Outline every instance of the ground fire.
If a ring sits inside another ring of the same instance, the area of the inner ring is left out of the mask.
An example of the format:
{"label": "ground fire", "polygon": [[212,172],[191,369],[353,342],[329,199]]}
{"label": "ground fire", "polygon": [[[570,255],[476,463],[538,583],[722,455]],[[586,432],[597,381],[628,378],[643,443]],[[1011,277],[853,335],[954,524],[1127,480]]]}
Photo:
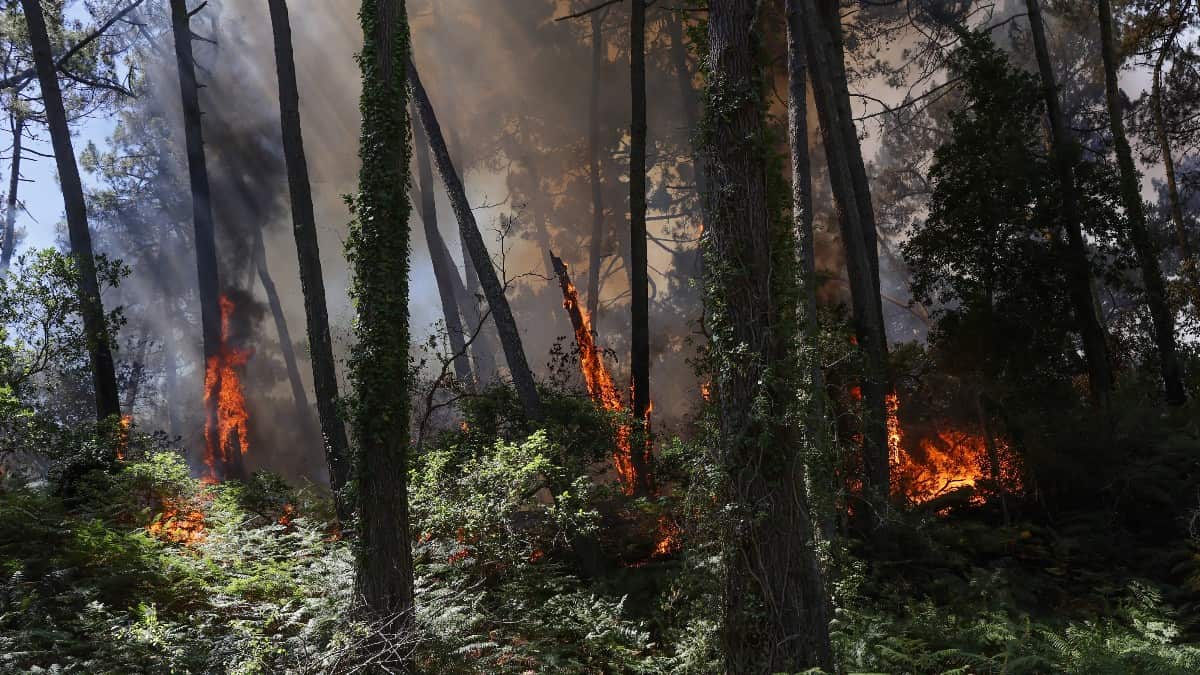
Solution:
{"label": "ground fire", "polygon": [[[625,409],[600,351],[596,346],[590,318],[580,305],[577,290],[570,279],[566,264],[551,252],[550,256],[560,283],[564,298],[563,304],[571,319],[579,352],[581,369],[590,397],[605,410],[619,413]],[[632,459],[631,430],[628,425],[621,425],[617,432],[616,447],[613,453],[613,464],[626,494],[633,494],[639,479],[636,474]]]}
{"label": "ground fire", "polygon": [[207,480],[213,481],[240,473],[242,458],[249,450],[248,420],[249,416],[239,372],[251,355],[250,351],[238,348],[231,343],[231,325],[236,305],[226,294],[220,297],[222,339],[219,353],[209,358],[206,368],[204,400],[210,415],[215,414],[216,421],[205,426],[205,463],[208,468]]}
{"label": "ground fire", "polygon": [[146,529],[149,534],[159,539],[172,543],[189,545],[203,541],[206,535],[204,514],[200,509],[182,505],[172,500],[164,500],[162,506],[163,510]]}

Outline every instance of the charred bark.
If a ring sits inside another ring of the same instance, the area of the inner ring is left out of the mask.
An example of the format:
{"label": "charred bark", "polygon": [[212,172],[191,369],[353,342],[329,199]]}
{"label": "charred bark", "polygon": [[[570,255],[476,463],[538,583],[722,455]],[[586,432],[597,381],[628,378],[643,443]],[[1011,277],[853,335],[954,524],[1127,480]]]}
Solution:
{"label": "charred bark", "polygon": [[1058,96],[1058,90],[1046,40],[1039,0],[1025,0],[1050,127],[1053,159],[1060,185],[1060,221],[1067,235],[1066,267],[1070,297],[1073,306],[1087,364],[1092,401],[1099,407],[1107,408],[1113,381],[1105,331],[1095,303],[1090,263],[1083,235],[1078,203],[1079,197],[1075,174],[1076,153],[1074,140],[1070,136]]}
{"label": "charred bark", "polygon": [[1160,366],[1167,402],[1171,405],[1181,405],[1187,400],[1181,377],[1176,345],[1174,317],[1169,307],[1159,261],[1159,253],[1148,230],[1140,188],[1140,176],[1133,161],[1131,148],[1125,132],[1121,96],[1118,81],[1118,61],[1110,0],[1098,0],[1102,56],[1105,72],[1106,99],[1111,129],[1120,172],[1121,191],[1129,226],[1130,237],[1141,268],[1146,303],[1152,318],[1153,335],[1159,355]]}
{"label": "charred bark", "polygon": [[470,384],[474,381],[467,352],[465,332],[451,275],[457,276],[457,270],[439,230],[432,171],[427,138],[421,125],[416,124],[413,130],[414,147],[421,200],[421,217],[443,311],[443,316],[452,352],[452,358],[456,376],[461,383]]}
{"label": "charred bark", "polygon": [[637,481],[635,494],[647,493],[645,455],[640,449],[649,445],[648,416],[650,404],[649,291],[646,211],[647,171],[646,145],[648,132],[647,120],[645,46],[646,0],[631,0],[631,78],[632,98],[630,176],[631,309],[632,443],[631,461]]}
{"label": "charred bark", "polygon": [[878,257],[873,210],[861,208],[871,202],[866,180],[856,180],[857,168],[862,164],[861,151],[849,109],[840,39],[840,24],[835,31],[819,12],[815,0],[797,0],[793,4],[795,20],[804,30],[803,39],[828,166],[830,183],[837,208],[851,294],[853,319],[858,347],[863,358],[863,376],[860,384],[863,394],[863,459],[864,493],[873,527],[881,524],[888,505],[890,467],[887,448],[887,422],[886,397],[888,392],[887,343],[878,273]]}
{"label": "charred bark", "polygon": [[92,374],[97,417],[100,421],[120,416],[120,401],[110,340],[95,263],[84,193],[70,135],[70,131],[45,20],[39,0],[22,0],[38,79],[64,201],[72,257],[78,274],[78,296]]}
{"label": "charred bark", "polygon": [[269,0],[279,87],[282,136],[302,292],[304,297],[307,332],[317,406],[327,463],[339,521],[348,523],[353,511],[344,492],[349,480],[349,442],[339,408],[339,394],[313,204],[299,111],[299,97],[290,23],[286,0]]}
{"label": "charred bark", "polygon": [[505,287],[496,272],[469,203],[460,177],[450,158],[447,146],[433,108],[411,58],[408,64],[408,76],[422,124],[429,140],[436,166],[448,193],[459,225],[460,236],[470,255],[470,260],[480,281],[499,335],[516,391],[526,415],[533,420],[540,419],[542,414],[540,397],[521,342],[520,334],[505,294]]}
{"label": "charred bark", "polygon": [[772,217],[768,204],[764,112],[755,35],[758,3],[753,0],[715,0],[710,5],[709,28],[710,100],[721,104],[707,110],[708,226],[705,233],[708,256],[706,268],[721,435],[721,459],[729,491],[725,543],[724,625],[722,631],[726,673],[798,672],[813,667],[832,669],[826,594],[816,555],[806,492],[803,442],[788,412],[795,412],[795,389],[801,369],[793,343],[797,327],[795,282],[788,274],[772,274],[772,270],[795,269],[795,252],[789,225]]}
{"label": "charred bark", "polygon": [[15,230],[16,212],[19,204],[18,200],[25,120],[18,113],[10,113],[13,144],[9,188],[6,200],[6,208],[2,247],[0,251],[0,272],[7,270],[10,266],[16,247]]}
{"label": "charred bark", "polygon": [[[406,70],[410,46],[405,0],[363,0],[360,13],[365,44],[359,57],[362,77],[359,193],[355,201],[355,224],[348,244],[354,275],[352,294],[358,311],[357,338],[349,366],[356,393],[353,424],[356,446],[358,564],[355,588],[368,613],[378,620],[395,620],[398,632],[407,633],[413,623],[413,565],[410,544],[407,484],[411,385],[409,371],[409,220],[408,177],[409,160]],[[395,671],[408,670],[400,654],[379,667]]]}
{"label": "charred bark", "polygon": [[[181,94],[190,189],[192,204],[204,364],[208,364],[220,358],[222,340],[219,275],[209,179],[205,155],[198,90],[192,46],[192,33],[186,0],[171,0],[172,24]],[[211,396],[207,399],[205,433],[207,438],[219,438],[218,397]]]}

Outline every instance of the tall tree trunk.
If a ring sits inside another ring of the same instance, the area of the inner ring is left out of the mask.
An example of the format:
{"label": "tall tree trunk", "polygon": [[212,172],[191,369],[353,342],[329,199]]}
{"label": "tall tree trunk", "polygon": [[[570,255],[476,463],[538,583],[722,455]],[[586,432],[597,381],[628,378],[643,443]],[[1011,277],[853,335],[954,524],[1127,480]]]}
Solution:
{"label": "tall tree trunk", "polygon": [[137,346],[137,352],[130,365],[130,374],[125,393],[125,399],[123,407],[127,414],[132,415],[142,381],[145,375],[145,364],[150,338],[148,321],[142,328],[140,337]]}
{"label": "tall tree trunk", "polygon": [[888,506],[890,468],[888,455],[886,398],[889,390],[886,329],[883,318],[873,210],[862,208],[870,205],[869,189],[864,180],[856,180],[862,160],[853,119],[849,115],[848,91],[845,78],[839,24],[835,29],[819,12],[814,0],[799,0],[792,5],[798,24],[804,28],[803,38],[829,171],[829,177],[838,212],[852,301],[853,318],[858,346],[863,357],[862,406],[864,493],[873,527],[881,524]]}
{"label": "tall tree trunk", "polygon": [[[1183,25],[1183,21],[1178,21],[1165,40],[1156,60],[1152,76],[1151,111],[1166,181],[1168,204],[1182,263],[1181,269],[1190,286],[1191,296],[1196,311],[1200,312],[1200,262],[1196,258],[1188,234],[1183,214],[1182,203],[1178,189],[1176,172],[1170,139],[1166,125],[1162,101],[1162,73],[1170,45],[1174,43]],[[1176,16],[1176,8],[1172,2],[1171,16]]]}
{"label": "tall tree trunk", "polygon": [[270,273],[261,230],[256,230],[254,241],[254,264],[261,284],[264,290],[277,332],[289,382],[292,392],[297,424],[307,429],[312,427],[312,418],[293,343],[276,286]]}
{"label": "tall tree trunk", "polygon": [[631,304],[632,324],[631,328],[632,428],[631,462],[636,481],[635,494],[646,494],[648,474],[646,465],[649,452],[648,421],[650,398],[649,298],[646,205],[647,177],[646,147],[648,131],[647,118],[645,50],[646,0],[631,0],[631,75],[632,103],[630,173]]}
{"label": "tall tree trunk", "polygon": [[793,269],[796,262],[790,226],[773,218],[768,205],[763,98],[755,36],[756,0],[714,0],[710,4],[709,29],[710,100],[722,102],[720,109],[708,109],[709,226],[705,234],[710,257],[721,264],[707,266],[716,372],[721,432],[721,459],[728,484],[731,522],[726,531],[726,572],[722,639],[727,673],[797,672],[813,667],[832,668],[826,595],[816,557],[806,493],[803,443],[799,426],[787,420],[795,410],[795,389],[801,368],[794,347],[797,311],[794,277],[771,271]]}
{"label": "tall tree trunk", "polygon": [[605,222],[601,170],[599,159],[601,126],[600,113],[601,78],[603,66],[605,62],[603,32],[604,13],[596,12],[591,15],[592,65],[591,84],[589,102],[589,143],[588,148],[590,181],[592,205],[592,232],[589,247],[589,261],[587,285],[587,300],[588,314],[594,325],[598,318],[600,287],[600,269],[602,262]]}
{"label": "tall tree trunk", "polygon": [[[813,442],[817,461],[809,464],[809,485],[816,483],[815,468],[832,461],[826,419],[825,383],[819,346],[820,327],[818,314],[811,162],[809,149],[807,92],[808,86],[808,67],[805,52],[804,30],[797,0],[788,0],[786,6],[789,86],[788,93],[788,115],[792,178],[792,218],[798,248],[800,296],[804,351],[802,358],[806,366],[807,381],[804,385],[809,397],[805,404],[805,420],[809,435]],[[810,492],[810,499],[825,541],[832,540],[835,533],[832,504],[818,501],[819,490]]]}
{"label": "tall tree trunk", "polygon": [[1168,305],[1160,267],[1158,251],[1148,231],[1140,188],[1140,177],[1133,160],[1130,145],[1126,137],[1118,78],[1118,61],[1110,0],[1098,0],[1102,56],[1105,72],[1106,98],[1111,130],[1120,171],[1121,190],[1133,245],[1140,265],[1145,292],[1145,301],[1152,317],[1153,335],[1159,353],[1160,369],[1167,400],[1170,405],[1182,405],[1186,400],[1177,354],[1174,317]]}
{"label": "tall tree trunk", "polygon": [[[407,496],[408,447],[410,442],[409,307],[409,221],[408,176],[409,158],[406,71],[410,46],[405,0],[362,0],[360,15],[365,43],[359,58],[363,80],[361,104],[360,186],[355,205],[356,224],[347,245],[355,273],[351,292],[357,304],[357,341],[349,364],[356,394],[353,424],[357,450],[358,526],[356,590],[369,613],[382,618],[400,617],[399,628],[406,633],[411,624],[414,596]],[[401,662],[381,665],[401,670]]]}
{"label": "tall tree trunk", "polygon": [[464,384],[471,384],[473,380],[466,344],[466,337],[451,275],[457,276],[457,270],[439,230],[432,171],[427,138],[421,125],[416,124],[413,130],[414,146],[421,199],[421,217],[443,311],[443,316],[451,348],[456,377]]}
{"label": "tall tree trunk", "polygon": [[72,256],[79,276],[77,290],[92,373],[97,417],[101,420],[120,415],[119,395],[110,341],[93,252],[84,193],[72,145],[69,126],[40,0],[22,0],[35,64],[64,200]]}
{"label": "tall tree trunk", "polygon": [[13,142],[10,180],[7,198],[2,247],[0,251],[0,272],[6,271],[10,266],[15,250],[16,241],[15,236],[15,224],[18,205],[18,194],[20,182],[20,172],[23,149],[22,147],[25,119],[13,111],[10,115]]}
{"label": "tall tree trunk", "polygon": [[[171,0],[172,23],[181,93],[188,168],[192,203],[204,364],[208,364],[220,358],[222,341],[219,275],[210,187],[205,153],[189,16],[186,0]],[[206,438],[220,439],[218,396],[211,396],[207,398],[205,432]]]}
{"label": "tall tree trunk", "polygon": [[411,58],[408,64],[408,76],[422,124],[428,137],[436,166],[448,193],[459,225],[460,236],[468,250],[471,262],[480,281],[499,335],[516,391],[526,415],[533,420],[541,419],[541,401],[523,349],[519,332],[505,293],[505,288],[495,270],[466,195],[461,179],[450,158],[447,146],[433,108]]}
{"label": "tall tree trunk", "polygon": [[1080,219],[1075,171],[1076,152],[1058,96],[1058,90],[1047,44],[1039,0],[1025,0],[1050,126],[1054,161],[1059,177],[1061,197],[1060,218],[1067,235],[1067,253],[1066,260],[1069,290],[1088,368],[1090,388],[1093,402],[1101,408],[1107,408],[1113,381],[1105,331],[1095,303],[1091,270]]}
{"label": "tall tree trunk", "polygon": [[339,394],[313,204],[299,110],[299,97],[290,23],[286,0],[268,0],[272,24],[279,91],[283,148],[287,169],[290,200],[297,251],[315,393],[327,464],[338,517],[343,524],[348,523],[353,512],[348,495],[344,494],[350,475],[349,443],[338,404]]}

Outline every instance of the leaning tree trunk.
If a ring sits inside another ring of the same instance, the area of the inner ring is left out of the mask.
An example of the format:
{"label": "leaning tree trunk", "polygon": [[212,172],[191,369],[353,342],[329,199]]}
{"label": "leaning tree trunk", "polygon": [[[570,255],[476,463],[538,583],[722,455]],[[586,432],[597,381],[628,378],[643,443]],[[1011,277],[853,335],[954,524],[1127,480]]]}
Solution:
{"label": "leaning tree trunk", "polygon": [[279,340],[281,353],[283,357],[289,382],[292,392],[297,424],[306,429],[312,426],[311,414],[293,343],[276,286],[270,273],[261,228],[254,233],[254,265],[268,302]]}
{"label": "leaning tree trunk", "polygon": [[847,267],[856,337],[863,360],[863,376],[861,382],[863,413],[863,459],[864,493],[872,526],[881,525],[887,510],[890,472],[888,455],[886,398],[888,392],[887,343],[879,281],[874,214],[862,206],[870,204],[869,190],[864,181],[854,179],[862,160],[853,121],[850,117],[839,28],[831,31],[830,22],[822,18],[814,0],[798,0],[793,6],[797,24],[804,29],[803,39],[828,166],[830,183],[837,207]]}
{"label": "leaning tree trunk", "polygon": [[[203,354],[206,365],[221,357],[222,337],[219,276],[209,179],[205,155],[190,25],[190,18],[186,0],[171,0],[172,23],[181,93],[187,158],[194,223],[194,242],[196,254]],[[209,395],[206,407],[205,437],[211,439],[220,439],[218,397]],[[219,391],[220,385],[218,381],[215,386]]]}
{"label": "leaning tree trunk", "polygon": [[646,205],[647,175],[646,145],[648,132],[647,119],[645,46],[646,0],[632,0],[630,21],[632,112],[631,122],[630,185],[631,301],[631,331],[632,419],[633,424],[631,462],[635,480],[635,494],[646,494],[648,475],[646,464],[649,444],[647,419],[650,405],[650,358],[648,318],[649,300]]}
{"label": "leaning tree trunk", "polygon": [[1152,317],[1153,335],[1159,353],[1160,369],[1167,400],[1170,405],[1182,405],[1186,400],[1177,353],[1174,316],[1169,307],[1160,267],[1158,250],[1148,230],[1140,188],[1140,179],[1125,132],[1118,77],[1118,62],[1110,0],[1098,0],[1102,56],[1105,72],[1106,98],[1110,122],[1120,173],[1121,192],[1129,224],[1130,236],[1141,268],[1147,306]]}
{"label": "leaning tree trunk", "polygon": [[25,121],[19,114],[11,113],[11,125],[13,141],[10,179],[7,197],[2,247],[0,247],[0,272],[6,271],[10,266],[16,245],[15,232],[16,213],[18,206],[18,193],[20,182],[21,163],[23,150],[22,146]]}
{"label": "leaning tree trunk", "polygon": [[[814,445],[816,461],[809,464],[809,485],[823,484],[834,476],[825,476],[826,469],[831,469],[830,440],[827,433],[825,387],[819,344],[820,331],[818,310],[811,163],[809,148],[807,91],[808,87],[808,70],[803,27],[797,0],[788,0],[786,7],[788,43],[788,114],[792,178],[792,220],[798,247],[800,302],[804,350],[802,357],[806,367],[808,400],[805,404],[805,422]],[[816,519],[824,539],[829,542],[835,535],[832,500],[821,500],[832,491],[826,486],[809,493],[812,508],[818,511]]]}
{"label": "leaning tree trunk", "polygon": [[542,414],[540,397],[522,345],[518,329],[505,293],[505,288],[497,274],[477,224],[460,177],[450,158],[446,143],[432,105],[422,84],[415,66],[410,59],[408,65],[408,76],[422,124],[428,137],[438,171],[449,195],[459,225],[460,235],[470,254],[470,258],[481,284],[496,326],[518,397],[527,416],[531,419],[540,419]]}
{"label": "leaning tree trunk", "polygon": [[592,14],[592,88],[588,100],[588,173],[592,187],[592,239],[588,246],[588,262],[587,297],[588,315],[595,324],[600,306],[600,264],[603,259],[604,247],[604,190],[600,175],[600,72],[604,66],[604,15],[598,12]]}
{"label": "leaning tree trunk", "polygon": [[432,265],[443,311],[443,316],[452,352],[451,356],[457,379],[468,385],[474,381],[467,352],[466,337],[451,275],[457,276],[457,271],[448,249],[439,231],[432,171],[427,138],[422,127],[415,124],[413,134],[421,203],[421,216]]}
{"label": "leaning tree trunk", "polygon": [[101,420],[120,415],[119,394],[109,336],[93,252],[84,193],[72,145],[69,126],[40,0],[22,0],[34,59],[65,205],[71,252],[78,276],[78,297],[92,373],[97,417]]}
{"label": "leaning tree trunk", "polygon": [[768,203],[763,99],[754,36],[757,3],[753,0],[715,0],[709,4],[709,101],[722,101],[721,107],[707,110],[708,226],[706,235],[710,265],[706,265],[721,433],[721,460],[728,487],[723,641],[726,673],[798,672],[813,667],[832,668],[826,595],[814,545],[806,493],[802,429],[789,417],[796,412],[795,390],[802,371],[793,342],[797,328],[795,279],[772,271],[795,269],[795,252],[788,224],[772,217]]}
{"label": "leaning tree trunk", "polygon": [[328,468],[338,517],[342,523],[348,523],[353,512],[345,491],[350,475],[349,443],[338,404],[339,394],[313,204],[299,111],[299,98],[290,24],[286,0],[268,0],[271,16],[280,96],[281,126],[301,284],[305,304],[306,324],[318,411]]}
{"label": "leaning tree trunk", "polygon": [[[352,291],[358,314],[356,343],[349,367],[356,394],[353,421],[357,458],[358,526],[356,591],[376,620],[398,618],[396,632],[410,632],[414,597],[407,496],[407,483],[411,384],[409,366],[409,223],[408,174],[409,161],[406,68],[410,44],[404,0],[363,0],[360,13],[365,44],[358,59],[362,70],[361,124],[359,193],[355,201],[355,224],[347,246],[354,272]],[[403,670],[403,661],[380,665]]]}
{"label": "leaning tree trunk", "polygon": [[1067,124],[1058,96],[1058,90],[1046,40],[1039,0],[1026,0],[1026,4],[1050,127],[1053,159],[1059,178],[1061,203],[1060,212],[1061,223],[1067,234],[1067,256],[1066,260],[1069,291],[1088,369],[1090,389],[1093,402],[1098,406],[1107,408],[1113,381],[1105,331],[1095,303],[1090,265],[1082,230],[1075,173],[1075,144],[1068,131]]}

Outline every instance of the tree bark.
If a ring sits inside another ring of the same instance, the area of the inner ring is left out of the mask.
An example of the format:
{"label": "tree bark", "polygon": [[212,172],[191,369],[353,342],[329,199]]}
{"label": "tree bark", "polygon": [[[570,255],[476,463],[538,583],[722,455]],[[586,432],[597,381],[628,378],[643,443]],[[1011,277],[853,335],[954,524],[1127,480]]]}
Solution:
{"label": "tree bark", "polygon": [[[823,464],[831,459],[826,417],[825,383],[819,344],[820,327],[818,314],[811,162],[809,149],[807,92],[808,86],[808,67],[805,53],[804,32],[798,0],[788,0],[786,7],[788,46],[788,116],[792,179],[792,221],[798,246],[800,303],[804,350],[803,358],[807,373],[805,385],[809,398],[805,403],[805,420],[816,451],[817,463]],[[810,490],[809,494],[823,538],[829,542],[835,535],[832,504],[818,503],[816,494]],[[809,482],[813,484],[814,463],[809,463]]]}
{"label": "tree bark", "polygon": [[1118,60],[1110,0],[1098,0],[1102,57],[1105,71],[1106,100],[1120,175],[1121,190],[1131,238],[1141,269],[1146,303],[1152,317],[1153,335],[1159,355],[1160,369],[1168,404],[1178,406],[1187,401],[1177,354],[1174,317],[1168,305],[1159,260],[1159,253],[1148,231],[1140,188],[1140,177],[1133,160],[1131,148],[1125,132],[1121,96],[1118,81]]}
{"label": "tree bark", "polygon": [[1055,76],[1046,41],[1044,25],[1038,0],[1025,0],[1050,126],[1053,158],[1059,177],[1061,197],[1060,217],[1067,234],[1066,262],[1069,290],[1088,368],[1090,389],[1093,403],[1107,409],[1113,382],[1106,335],[1095,303],[1091,270],[1082,230],[1078,202],[1079,198],[1075,175],[1075,144],[1069,134],[1065,117],[1060,104]]}
{"label": "tree bark", "polygon": [[646,0],[631,0],[631,81],[632,97],[630,175],[631,308],[632,439],[631,446],[631,462],[636,480],[635,494],[646,494],[648,475],[646,464],[649,452],[648,421],[650,401],[649,294],[646,210],[647,172],[646,146],[648,133],[647,118],[645,47]]}
{"label": "tree bark", "polygon": [[[864,211],[862,207],[870,204],[869,188],[864,181],[855,181],[856,166],[863,164],[853,120],[849,115],[848,92],[845,81],[840,39],[840,24],[835,33],[821,16],[814,0],[799,0],[792,5],[797,24],[804,29],[803,39],[828,167],[829,178],[838,213],[852,302],[852,313],[858,347],[863,358],[863,376],[861,381],[863,414],[862,421],[864,495],[872,527],[882,524],[888,505],[890,474],[887,440],[886,396],[889,390],[886,329],[883,318],[873,209]],[[865,197],[859,193],[868,190]]]}
{"label": "tree bark", "polygon": [[474,381],[467,352],[466,337],[451,275],[457,276],[457,270],[439,230],[432,171],[427,138],[421,125],[416,124],[413,130],[414,146],[421,199],[421,217],[440,298],[456,376],[461,383],[469,384]]}
{"label": "tree bark", "polygon": [[803,438],[787,413],[795,411],[795,387],[800,369],[794,346],[796,285],[790,275],[771,273],[796,263],[790,227],[772,218],[768,205],[763,104],[755,35],[757,2],[753,0],[715,0],[710,3],[709,30],[710,101],[722,101],[720,108],[707,110],[708,227],[705,233],[710,259],[721,264],[705,265],[711,313],[721,432],[721,459],[728,484],[729,522],[726,527],[726,571],[722,638],[726,673],[798,672],[813,667],[832,669],[826,595],[815,553],[805,485]]}
{"label": "tree bark", "polygon": [[97,417],[100,421],[120,416],[120,402],[110,341],[93,252],[84,193],[73,149],[67,115],[63,101],[44,16],[39,0],[22,0],[36,69],[65,205],[71,252],[79,278],[77,290],[92,374]]}
{"label": "tree bark", "polygon": [[283,148],[287,169],[290,200],[297,251],[315,393],[326,459],[339,522],[348,523],[353,512],[348,497],[344,492],[349,480],[349,442],[338,405],[339,394],[313,204],[299,110],[299,96],[290,22],[286,0],[268,0],[272,24],[279,91]]}
{"label": "tree bark", "polygon": [[[219,275],[209,179],[205,155],[189,15],[186,0],[171,0],[172,23],[181,93],[187,158],[192,203],[204,364],[220,358],[222,340]],[[218,397],[210,396],[207,401],[205,431],[207,438],[220,438]]]}
{"label": "tree bark", "polygon": [[428,137],[436,166],[448,193],[459,225],[460,236],[470,255],[470,260],[480,281],[499,335],[516,391],[525,413],[532,420],[539,420],[542,414],[540,397],[525,355],[517,326],[505,294],[505,288],[497,274],[477,224],[460,177],[450,158],[447,146],[433,108],[411,58],[408,64],[408,76],[422,124]]}
{"label": "tree bark", "polygon": [[15,113],[10,113],[13,143],[10,179],[7,199],[2,248],[0,248],[0,272],[6,271],[10,266],[15,250],[15,229],[16,213],[18,206],[18,196],[22,155],[23,150],[22,146],[25,121],[21,116]]}
{"label": "tree bark", "polygon": [[601,74],[605,62],[603,32],[604,12],[591,14],[592,66],[591,85],[589,101],[589,140],[588,151],[593,223],[589,251],[589,261],[587,285],[587,300],[588,314],[594,325],[598,317],[600,286],[600,269],[602,262],[605,222],[601,170],[599,158],[601,126],[600,114]]}
{"label": "tree bark", "polygon": [[[409,309],[409,221],[408,176],[409,158],[406,71],[410,44],[404,0],[362,0],[360,15],[365,43],[359,58],[363,80],[361,103],[360,186],[355,205],[356,222],[348,247],[354,270],[352,292],[358,312],[357,336],[350,364],[356,395],[354,422],[357,455],[358,525],[356,590],[367,611],[377,619],[399,618],[399,630],[406,633],[411,626],[414,595],[407,495],[408,449],[410,438]],[[402,661],[383,665],[394,670],[405,669]]]}

